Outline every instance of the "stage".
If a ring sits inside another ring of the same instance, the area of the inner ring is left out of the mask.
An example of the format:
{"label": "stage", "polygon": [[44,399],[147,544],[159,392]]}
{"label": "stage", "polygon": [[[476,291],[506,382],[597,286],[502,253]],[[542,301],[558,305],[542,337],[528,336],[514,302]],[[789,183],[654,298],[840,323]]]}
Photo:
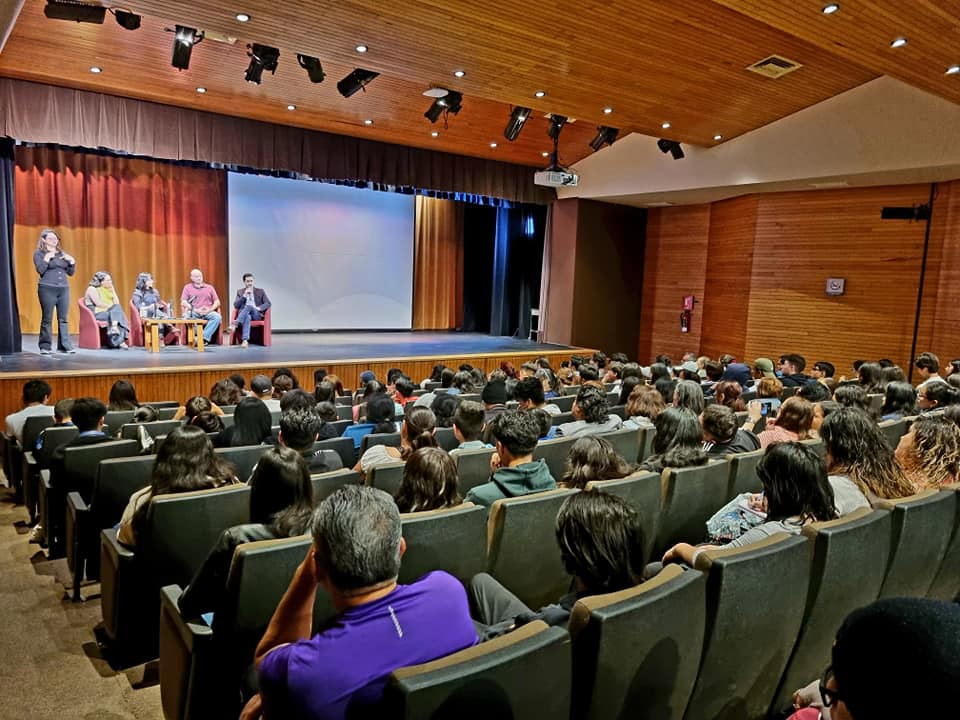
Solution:
{"label": "stage", "polygon": [[184,400],[189,396],[208,392],[214,382],[237,371],[248,379],[258,373],[270,374],[278,367],[291,367],[303,387],[313,388],[313,370],[322,367],[339,376],[346,387],[357,387],[360,373],[370,368],[382,379],[390,367],[402,368],[417,382],[430,375],[433,364],[440,361],[452,367],[468,362],[489,372],[505,360],[517,365],[542,355],[548,357],[555,368],[573,353],[590,353],[591,349],[536,342],[524,339],[468,333],[419,331],[287,333],[274,332],[272,347],[209,346],[201,353],[183,346],[166,346],[157,354],[138,346],[127,350],[79,350],[74,354],[39,355],[36,335],[24,335],[22,353],[0,356],[0,407],[5,414],[20,408],[22,385],[26,379],[43,378],[53,386],[53,398],[89,396],[106,398],[110,387],[117,379],[128,378],[135,384],[140,400]]}

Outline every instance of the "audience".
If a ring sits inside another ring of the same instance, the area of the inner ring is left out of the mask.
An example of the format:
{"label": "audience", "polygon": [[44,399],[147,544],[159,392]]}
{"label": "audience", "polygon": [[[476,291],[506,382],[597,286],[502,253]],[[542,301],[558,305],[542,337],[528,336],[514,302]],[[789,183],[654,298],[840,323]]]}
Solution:
{"label": "audience", "polygon": [[714,386],[714,399],[716,404],[724,405],[736,412],[742,412],[746,410],[746,406],[742,397],[743,391],[742,387],[738,382],[726,380],[722,380]]}
{"label": "audience", "polygon": [[280,410],[280,404],[279,399],[274,398],[274,391],[273,382],[266,375],[258,374],[251,379],[251,393],[252,397],[259,399],[264,403],[271,412]]}
{"label": "audience", "polygon": [[339,454],[331,449],[315,449],[314,444],[320,437],[321,421],[318,415],[312,409],[294,408],[282,413],[280,420],[280,427],[277,438],[279,445],[293,449],[303,458],[310,474],[314,474],[328,472],[342,468],[342,461]]}
{"label": "audience", "polygon": [[907,416],[913,416],[919,414],[919,408],[917,404],[917,393],[909,383],[897,381],[888,383],[884,392],[884,401],[881,411],[881,421],[891,420],[898,421]]}
{"label": "audience", "polygon": [[461,504],[462,500],[458,490],[457,468],[455,462],[446,452],[439,448],[426,446],[413,451],[407,458],[400,487],[395,496],[395,501],[400,512],[407,513],[448,508]]}
{"label": "audience", "polygon": [[938,356],[930,352],[921,352],[917,357],[914,364],[916,370],[921,381],[918,386],[918,390],[933,382],[942,382],[943,378],[939,374],[940,362]]}
{"label": "audience", "polygon": [[[793,396],[783,402],[776,419],[766,419],[767,428],[757,434],[761,447],[765,448],[771,444],[783,442],[790,442],[807,439],[812,425],[813,417],[813,405],[803,397]],[[755,423],[761,419],[761,409],[758,401],[751,401],[749,406],[750,420]]]}
{"label": "audience", "polygon": [[755,451],[761,447],[759,438],[751,432],[740,427],[736,415],[730,408],[723,405],[713,404],[705,408],[700,418],[703,431],[703,449],[710,458],[719,457],[731,454]]}
{"label": "audience", "polygon": [[634,466],[618,454],[611,443],[601,436],[592,435],[579,438],[572,446],[566,461],[564,475],[558,483],[560,487],[584,489],[589,482],[619,479],[630,475],[634,470]]}
{"label": "audience", "polygon": [[912,423],[908,432],[901,437],[896,449],[895,455],[916,492],[955,483],[960,463],[960,428],[950,419],[943,417],[923,417]]}
{"label": "audience", "polygon": [[704,406],[704,395],[699,383],[688,379],[678,381],[676,385],[672,403],[674,407],[685,408],[691,411],[698,416],[703,412]]}
{"label": "audience", "polygon": [[23,386],[22,399],[24,407],[20,410],[9,414],[5,419],[5,437],[10,438],[15,438],[18,443],[22,444],[22,430],[27,418],[35,416],[51,416],[53,411],[48,404],[52,391],[51,387],[46,381],[36,379],[27,381]]}
{"label": "audience", "polygon": [[607,396],[603,390],[589,386],[584,386],[579,391],[572,407],[574,421],[561,424],[557,427],[556,435],[566,437],[577,437],[596,434],[605,433],[620,429],[622,422],[621,418],[616,415],[608,414]]}
{"label": "audience", "polygon": [[443,394],[438,394],[429,407],[436,419],[436,426],[441,427],[448,428],[452,427],[453,418],[461,401],[457,395]]}
{"label": "audience", "polygon": [[631,392],[626,402],[625,411],[627,418],[622,424],[622,429],[629,429],[652,428],[657,416],[666,406],[661,395],[655,388],[645,385],[637,385]]}
{"label": "audience", "polygon": [[484,422],[489,425],[491,421],[506,410],[507,395],[506,384],[505,380],[495,380],[491,379],[485,385],[481,393],[481,399],[485,408]]}
{"label": "audience", "polygon": [[780,357],[779,368],[781,373],[781,377],[784,387],[799,387],[815,380],[808,375],[802,373],[806,365],[806,361],[803,356],[796,354],[787,354]]}
{"label": "audience", "polygon": [[485,411],[483,405],[478,402],[465,400],[459,403],[453,418],[452,423],[454,434],[459,443],[458,447],[452,450],[450,454],[454,456],[460,451],[490,448],[491,446],[482,440],[484,429],[484,417]]}
{"label": "audience", "polygon": [[107,411],[118,411],[135,410],[140,404],[137,398],[134,385],[128,380],[122,379],[116,381],[110,389],[107,406]]}
{"label": "audience", "polygon": [[960,403],[960,391],[941,379],[938,381],[930,380],[918,387],[917,403],[922,414],[942,410],[948,406]]}
{"label": "audience", "polygon": [[542,383],[535,376],[519,380],[514,388],[513,396],[521,410],[540,409],[552,416],[562,414],[560,409],[556,404],[546,402]]}
{"label": "audience", "polygon": [[435,437],[436,425],[436,419],[433,412],[427,408],[414,406],[408,410],[401,424],[399,448],[382,444],[374,445],[368,448],[361,457],[354,469],[365,474],[372,468],[387,464],[406,461],[414,451],[427,447],[437,447],[437,442]]}
{"label": "audience", "polygon": [[666,467],[679,468],[704,465],[709,459],[702,447],[703,433],[699,418],[692,412],[684,408],[669,407],[659,413],[654,423],[656,431],[653,441],[653,454],[641,464],[640,469],[661,473]]}
{"label": "audience", "polygon": [[377,394],[370,398],[367,404],[365,422],[357,423],[348,426],[341,435],[350,438],[354,441],[355,448],[359,450],[363,436],[373,433],[392,433],[397,431],[395,419],[395,401],[385,394]]}
{"label": "audience", "polygon": [[271,442],[272,436],[272,417],[264,402],[256,398],[252,397],[243,399],[234,410],[232,426],[226,428],[218,434],[214,441],[215,447],[235,447],[257,445]]}
{"label": "audience", "polygon": [[237,406],[244,397],[242,390],[231,378],[219,380],[211,389],[209,397],[212,402],[219,406]]}

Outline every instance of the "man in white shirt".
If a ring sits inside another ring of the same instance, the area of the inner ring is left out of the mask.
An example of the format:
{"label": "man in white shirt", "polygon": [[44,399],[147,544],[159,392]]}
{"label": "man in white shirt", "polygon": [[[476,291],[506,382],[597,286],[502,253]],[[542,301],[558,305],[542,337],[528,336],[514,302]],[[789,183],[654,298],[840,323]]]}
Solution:
{"label": "man in white shirt", "polygon": [[22,444],[23,427],[27,418],[36,416],[53,415],[53,409],[48,403],[52,390],[51,386],[43,380],[34,379],[26,382],[23,388],[23,398],[24,408],[5,417],[5,435],[9,438],[15,438],[18,443]]}

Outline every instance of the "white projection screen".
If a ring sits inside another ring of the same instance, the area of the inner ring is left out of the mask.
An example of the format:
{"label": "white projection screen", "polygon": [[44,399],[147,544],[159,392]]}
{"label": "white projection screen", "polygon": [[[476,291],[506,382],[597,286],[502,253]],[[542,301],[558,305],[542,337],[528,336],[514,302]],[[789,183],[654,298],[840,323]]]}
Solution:
{"label": "white projection screen", "polygon": [[244,273],[251,271],[272,302],[271,319],[273,330],[411,329],[412,319],[413,253],[414,241],[414,196],[320,183],[230,172],[228,176],[229,289],[220,289],[223,304],[232,303]]}

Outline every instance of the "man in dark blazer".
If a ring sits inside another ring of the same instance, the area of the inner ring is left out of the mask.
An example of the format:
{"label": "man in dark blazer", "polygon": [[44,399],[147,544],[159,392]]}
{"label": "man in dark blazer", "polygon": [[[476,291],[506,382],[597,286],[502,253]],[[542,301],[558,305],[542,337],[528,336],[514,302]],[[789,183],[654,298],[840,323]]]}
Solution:
{"label": "man in dark blazer", "polygon": [[238,290],[233,304],[237,312],[236,318],[227,329],[227,335],[231,336],[237,326],[241,329],[242,348],[247,348],[249,344],[250,326],[252,320],[262,320],[265,312],[271,306],[271,302],[263,289],[254,286],[254,275],[246,272],[243,276],[244,286]]}

